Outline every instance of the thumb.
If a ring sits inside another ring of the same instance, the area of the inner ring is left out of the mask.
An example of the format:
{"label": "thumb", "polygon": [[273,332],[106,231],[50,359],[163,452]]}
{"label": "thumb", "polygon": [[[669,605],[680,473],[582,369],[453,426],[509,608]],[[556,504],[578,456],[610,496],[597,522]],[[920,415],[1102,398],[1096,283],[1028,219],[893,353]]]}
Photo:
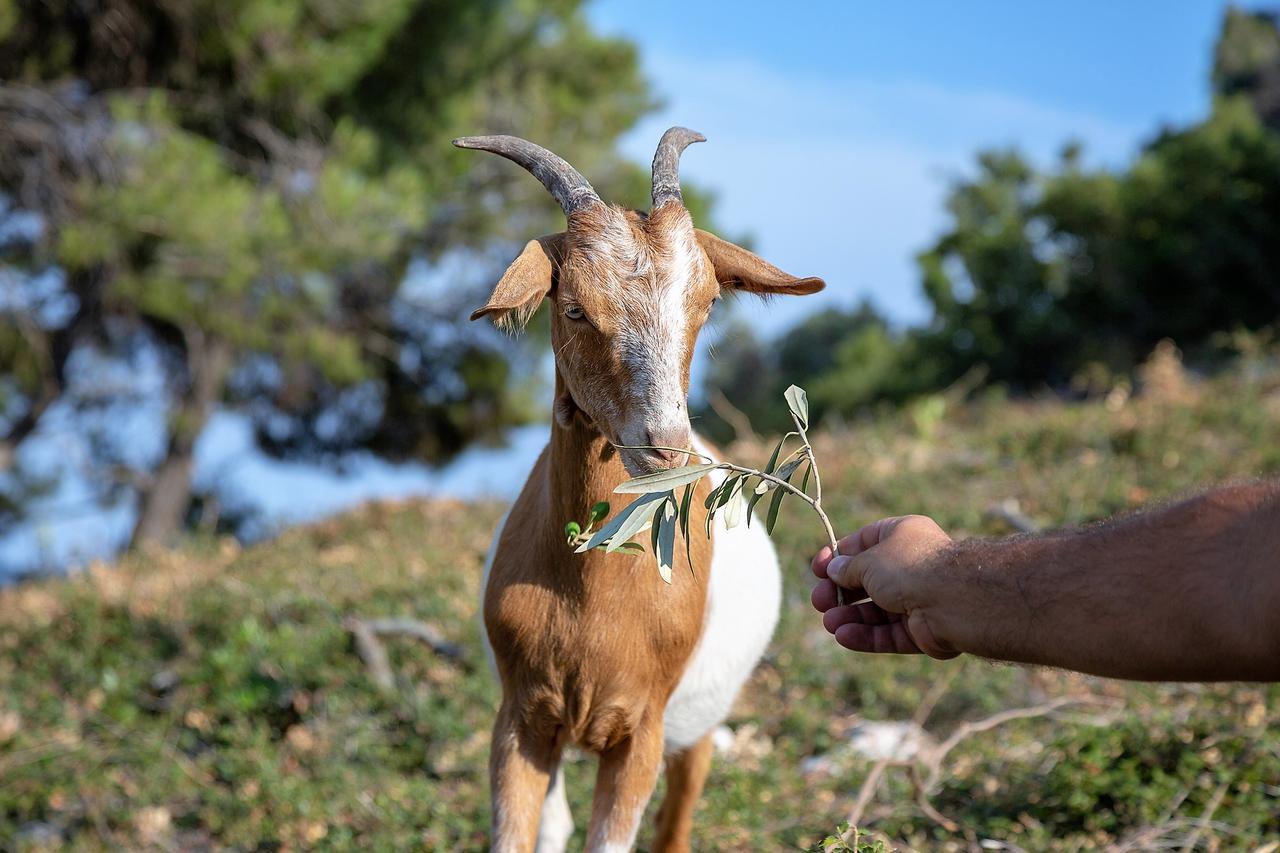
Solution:
{"label": "thumb", "polygon": [[854,555],[836,555],[827,566],[827,577],[837,585],[846,589],[861,591],[865,589],[865,579],[874,553],[874,549]]}

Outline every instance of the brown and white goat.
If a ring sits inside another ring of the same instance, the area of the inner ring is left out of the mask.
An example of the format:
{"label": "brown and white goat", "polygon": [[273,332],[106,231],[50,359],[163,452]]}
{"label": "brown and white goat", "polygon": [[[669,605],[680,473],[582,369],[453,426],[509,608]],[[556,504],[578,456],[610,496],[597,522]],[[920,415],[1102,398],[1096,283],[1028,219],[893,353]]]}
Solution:
{"label": "brown and white goat", "polygon": [[[577,555],[565,544],[564,522],[586,517],[595,502],[617,499],[612,490],[627,478],[686,463],[684,452],[619,449],[620,444],[706,449],[690,431],[687,403],[690,364],[698,332],[725,289],[765,294],[809,294],[823,288],[821,279],[790,276],[742,248],[695,228],[679,194],[678,160],[685,147],[704,138],[684,128],[671,128],[662,138],[653,162],[652,207],[648,214],[605,204],[585,178],[559,156],[524,140],[506,135],[457,139],[455,145],[494,152],[528,169],[556,197],[567,216],[567,230],[528,242],[473,319],[488,315],[506,324],[522,324],[546,298],[552,304],[551,335],[555,356],[555,406],[550,440],[496,535],[486,568],[483,615],[503,692],[491,747],[492,845],[498,851],[562,850],[573,830],[560,763],[565,746],[576,745],[600,757],[586,847],[593,852],[630,849],[665,755],[668,782],[653,849],[688,850],[692,816],[711,761],[710,731],[723,720],[773,633],[781,597],[776,553],[760,525],[727,529],[717,520],[711,540],[698,534],[690,544],[693,571],[678,571],[667,585],[648,559],[597,550]],[[704,479],[696,495],[690,530],[703,531],[702,507],[710,486]]]}

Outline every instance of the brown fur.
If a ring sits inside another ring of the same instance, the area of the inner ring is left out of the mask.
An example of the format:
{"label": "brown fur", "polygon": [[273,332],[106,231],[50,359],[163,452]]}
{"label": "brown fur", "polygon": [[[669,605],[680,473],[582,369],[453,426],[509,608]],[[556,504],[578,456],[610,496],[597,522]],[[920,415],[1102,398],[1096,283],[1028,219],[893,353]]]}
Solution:
{"label": "brown fur", "polygon": [[[612,490],[631,475],[615,447],[622,419],[646,402],[629,395],[636,361],[616,345],[621,332],[653,321],[654,301],[675,281],[686,319],[682,354],[682,387],[686,396],[694,342],[722,285],[758,292],[813,292],[822,281],[791,277],[740,248],[693,228],[686,210],[673,203],[650,216],[603,206],[571,215],[567,232],[531,241],[503,277],[489,302],[474,315],[520,316],[547,296],[553,305],[552,338],[556,361],[556,416],[551,439],[512,508],[497,547],[484,599],[484,619],[502,683],[503,697],[495,726],[491,763],[496,848],[530,851],[535,844],[543,799],[564,746],[577,745],[600,756],[587,848],[627,838],[652,791],[662,759],[664,710],[698,642],[704,621],[712,543],[699,533],[690,542],[692,565],[684,565],[684,543],[678,540],[672,583],[663,583],[650,555],[572,553],[561,532],[566,521],[584,519],[597,501],[620,502]],[[671,788],[662,812],[659,848],[687,849],[693,811],[711,758],[706,740],[670,761]],[[627,460],[644,471],[684,462],[677,456],[632,455]],[[695,492],[690,530],[704,530],[706,481]],[[582,308],[584,320],[565,316],[568,307]]]}

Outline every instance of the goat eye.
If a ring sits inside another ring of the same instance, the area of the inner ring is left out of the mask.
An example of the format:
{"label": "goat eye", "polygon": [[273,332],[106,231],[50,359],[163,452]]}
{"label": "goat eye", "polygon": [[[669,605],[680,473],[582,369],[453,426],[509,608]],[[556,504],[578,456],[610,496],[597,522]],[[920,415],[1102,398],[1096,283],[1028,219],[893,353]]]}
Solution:
{"label": "goat eye", "polygon": [[566,317],[572,320],[579,320],[583,319],[585,315],[583,310],[580,306],[574,305],[570,305],[565,309],[564,314]]}

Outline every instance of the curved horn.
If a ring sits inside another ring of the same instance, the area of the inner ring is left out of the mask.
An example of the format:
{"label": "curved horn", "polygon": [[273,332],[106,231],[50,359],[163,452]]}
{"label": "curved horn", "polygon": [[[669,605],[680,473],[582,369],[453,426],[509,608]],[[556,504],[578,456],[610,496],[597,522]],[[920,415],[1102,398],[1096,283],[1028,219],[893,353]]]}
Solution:
{"label": "curved horn", "polygon": [[464,137],[453,140],[453,145],[461,148],[482,150],[497,154],[518,164],[535,176],[555,198],[567,216],[581,210],[602,203],[599,196],[585,177],[561,157],[538,145],[518,137],[503,135]]}
{"label": "curved horn", "polygon": [[672,201],[683,203],[681,194],[678,170],[680,157],[685,148],[692,143],[707,141],[702,134],[683,127],[672,127],[663,134],[655,153],[652,165],[652,210],[656,210],[661,206]]}

